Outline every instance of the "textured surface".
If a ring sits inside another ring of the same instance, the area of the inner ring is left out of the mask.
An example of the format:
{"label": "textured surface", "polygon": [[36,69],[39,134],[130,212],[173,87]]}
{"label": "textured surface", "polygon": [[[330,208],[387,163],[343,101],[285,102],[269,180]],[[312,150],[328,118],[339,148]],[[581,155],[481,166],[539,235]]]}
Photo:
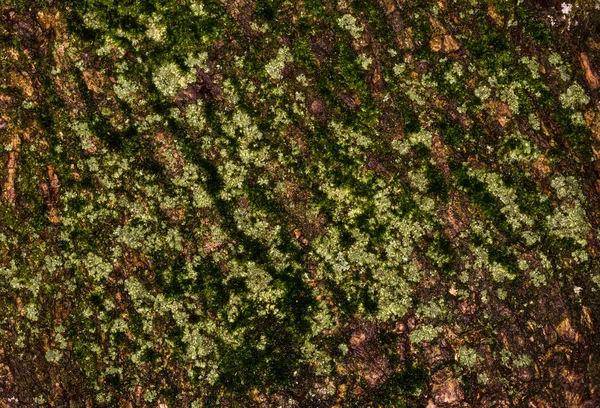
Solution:
{"label": "textured surface", "polygon": [[600,306],[600,76],[600,7],[597,2],[440,0],[300,1],[262,0],[133,0],[44,1],[0,0],[0,406],[319,407],[600,407],[600,351],[598,346]]}

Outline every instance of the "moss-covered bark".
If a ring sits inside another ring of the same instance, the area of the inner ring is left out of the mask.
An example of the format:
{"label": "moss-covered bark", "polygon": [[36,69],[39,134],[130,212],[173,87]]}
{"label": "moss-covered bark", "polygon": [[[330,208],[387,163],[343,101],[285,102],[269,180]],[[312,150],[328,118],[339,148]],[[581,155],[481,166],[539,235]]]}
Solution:
{"label": "moss-covered bark", "polygon": [[415,1],[149,0],[41,1],[5,0],[0,6],[0,248],[0,406],[321,407],[494,407],[592,407],[599,404],[600,227],[600,10],[594,1]]}

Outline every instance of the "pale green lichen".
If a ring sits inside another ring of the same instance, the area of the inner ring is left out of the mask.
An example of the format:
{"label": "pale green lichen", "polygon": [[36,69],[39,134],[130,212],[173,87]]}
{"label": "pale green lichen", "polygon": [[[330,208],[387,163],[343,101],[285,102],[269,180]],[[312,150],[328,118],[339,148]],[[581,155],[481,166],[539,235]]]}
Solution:
{"label": "pale green lichen", "polygon": [[161,15],[154,13],[152,17],[148,19],[147,28],[145,35],[152,40],[158,42],[162,42],[164,39],[166,31],[166,25],[160,23],[162,19]]}
{"label": "pale green lichen", "polygon": [[61,351],[49,349],[51,350],[46,351],[45,356],[46,360],[49,362],[57,362],[61,359],[62,355]]}
{"label": "pale green lichen", "polygon": [[98,282],[105,279],[109,277],[113,269],[112,265],[109,263],[104,261],[103,258],[95,254],[91,253],[84,259],[83,264],[94,281]]}
{"label": "pale green lichen", "polygon": [[372,63],[373,61],[373,59],[365,54],[360,54],[358,58],[358,61],[360,65],[361,65],[363,69],[367,70]]}
{"label": "pale green lichen", "polygon": [[430,324],[427,324],[417,328],[410,333],[409,336],[410,341],[414,344],[418,344],[422,342],[431,342],[444,330],[440,327],[436,327]]}
{"label": "pale green lichen", "polygon": [[551,234],[563,238],[573,238],[581,247],[587,243],[586,237],[589,232],[589,227],[586,218],[585,211],[581,204],[586,201],[581,189],[575,178],[571,176],[566,177],[558,176],[551,181],[551,184],[561,202],[551,215],[546,216],[548,226]]}
{"label": "pale green lichen", "polygon": [[144,391],[143,396],[144,401],[149,403],[153,402],[156,398],[158,394],[157,393],[155,390],[150,390],[148,389]]}
{"label": "pale green lichen", "polygon": [[396,140],[392,141],[392,146],[400,155],[404,155],[408,153],[412,147],[421,144],[427,147],[431,146],[432,140],[432,133],[425,129],[421,129],[419,132],[413,133],[409,133],[406,138],[400,140]]}
{"label": "pale green lichen", "polygon": [[348,31],[353,38],[356,39],[360,38],[363,28],[358,26],[355,17],[350,14],[346,14],[341,17],[337,19],[338,25],[342,28]]}
{"label": "pale green lichen", "polygon": [[292,63],[293,59],[288,47],[284,46],[279,49],[276,57],[267,63],[265,67],[267,73],[272,79],[279,80],[283,78],[282,73],[286,63]]}
{"label": "pale green lichen", "polygon": [[559,100],[564,109],[574,109],[581,106],[589,103],[590,99],[583,88],[577,83],[573,83],[566,91],[559,96]]}
{"label": "pale green lichen", "polygon": [[513,366],[517,368],[521,368],[529,366],[531,364],[532,360],[530,356],[526,354],[519,354],[513,361]]}
{"label": "pale green lichen", "polygon": [[194,80],[194,75],[190,73],[188,74],[183,73],[177,65],[173,62],[168,62],[154,70],[152,78],[156,87],[164,96],[171,97],[175,96],[178,92]]}
{"label": "pale green lichen", "polygon": [[528,116],[528,120],[533,130],[539,131],[541,128],[541,123],[536,114],[532,113],[531,112]]}
{"label": "pale green lichen", "polygon": [[204,5],[201,1],[197,0],[190,0],[190,8],[194,16],[199,17],[204,17],[208,15],[207,11],[204,9]]}
{"label": "pale green lichen", "polygon": [[34,321],[38,321],[39,317],[39,306],[35,303],[28,303],[23,309],[23,311],[25,315],[29,320]]}
{"label": "pale green lichen", "polygon": [[570,75],[568,66],[564,62],[561,56],[555,52],[551,52],[548,61],[559,71],[562,81],[566,81],[570,79]]}
{"label": "pale green lichen", "polygon": [[491,90],[488,86],[484,85],[482,85],[475,89],[474,93],[476,97],[478,97],[482,101],[486,101],[491,95]]}
{"label": "pale green lichen", "polygon": [[540,77],[539,72],[540,66],[538,62],[535,57],[531,57],[525,56],[518,60],[523,64],[527,66],[527,67],[530,71],[533,78],[536,79]]}
{"label": "pale green lichen", "polygon": [[507,103],[511,112],[516,115],[520,113],[520,104],[519,97],[516,92],[517,89],[520,88],[520,84],[516,83],[513,83],[508,86],[502,87],[499,92],[500,99],[504,102]]}
{"label": "pale green lichen", "polygon": [[459,364],[465,367],[470,368],[474,367],[479,358],[477,351],[473,349],[465,346],[461,346],[457,352]]}
{"label": "pale green lichen", "polygon": [[[519,231],[524,226],[532,227],[534,222],[532,218],[522,212],[516,202],[517,198],[515,190],[505,185],[500,174],[471,169],[469,167],[468,173],[486,184],[489,191],[492,194],[501,202],[502,206],[501,212],[505,214],[509,223],[515,231]],[[527,149],[514,152],[514,159],[521,159],[524,154],[526,158],[529,153],[530,155],[531,146]],[[524,144],[529,142],[523,140]]]}
{"label": "pale green lichen", "polygon": [[404,63],[398,63],[394,65],[393,70],[394,74],[398,76],[399,76],[405,72],[406,70],[406,64]]}
{"label": "pale green lichen", "polygon": [[205,50],[204,52],[200,52],[195,54],[191,53],[188,54],[186,59],[185,64],[188,68],[192,74],[197,67],[205,71],[209,70],[207,64],[208,58],[208,54]]}
{"label": "pale green lichen", "polygon": [[[445,72],[444,77],[448,83],[452,85],[456,84],[463,75],[463,66],[457,62],[454,62],[452,65],[450,70]],[[477,92],[476,95],[477,97]]]}

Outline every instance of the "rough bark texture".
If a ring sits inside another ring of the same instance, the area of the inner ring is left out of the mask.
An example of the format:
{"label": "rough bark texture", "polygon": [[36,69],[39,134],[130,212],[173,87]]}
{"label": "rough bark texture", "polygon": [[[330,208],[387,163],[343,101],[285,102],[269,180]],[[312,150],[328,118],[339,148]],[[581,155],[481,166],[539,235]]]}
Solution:
{"label": "rough bark texture", "polygon": [[98,0],[94,1],[0,0],[0,307],[0,407],[128,407],[600,407],[600,7],[597,1],[354,0]]}

